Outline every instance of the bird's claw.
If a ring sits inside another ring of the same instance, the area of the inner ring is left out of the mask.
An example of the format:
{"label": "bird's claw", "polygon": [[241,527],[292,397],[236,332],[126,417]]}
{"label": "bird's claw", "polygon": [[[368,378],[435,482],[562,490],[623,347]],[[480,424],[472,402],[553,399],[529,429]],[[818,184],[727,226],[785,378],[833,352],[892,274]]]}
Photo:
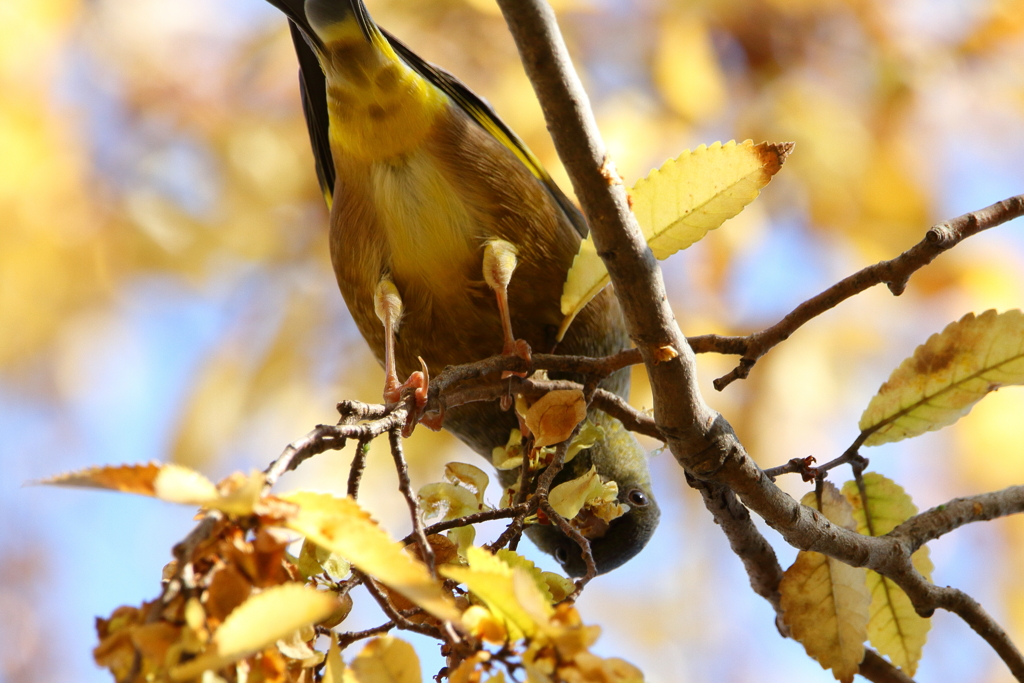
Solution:
{"label": "bird's claw", "polygon": [[[529,344],[523,339],[515,339],[505,343],[503,350],[502,355],[521,358],[528,363],[532,363],[532,350]],[[526,377],[529,372],[504,371],[502,374],[502,379],[506,379],[511,376]]]}
{"label": "bird's claw", "polygon": [[431,417],[425,417],[424,412],[428,400],[429,388],[429,371],[424,360],[420,357],[421,371],[413,372],[405,382],[397,388],[397,397],[389,400],[386,393],[385,398],[391,402],[397,401],[400,397],[403,390],[407,388],[413,388],[414,404],[407,418],[402,431],[403,437],[408,438],[412,433],[417,423],[421,422],[433,431],[440,431],[444,417],[443,410]]}

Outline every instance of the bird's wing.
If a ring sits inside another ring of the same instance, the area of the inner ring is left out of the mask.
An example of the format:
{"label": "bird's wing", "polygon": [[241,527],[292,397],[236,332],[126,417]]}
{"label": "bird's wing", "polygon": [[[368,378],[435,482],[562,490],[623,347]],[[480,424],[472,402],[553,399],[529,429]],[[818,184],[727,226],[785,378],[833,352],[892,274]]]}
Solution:
{"label": "bird's wing", "polygon": [[314,155],[318,180],[328,208],[331,209],[335,184],[335,168],[330,147],[328,127],[328,110],[325,78],[317,56],[304,37],[304,33],[295,22],[290,20],[289,25],[300,67],[299,78],[303,109]]}
{"label": "bird's wing", "polygon": [[515,155],[547,189],[560,206],[581,237],[586,237],[588,229],[585,219],[579,210],[554,182],[541,164],[525,144],[498,116],[488,103],[476,94],[450,73],[425,61],[399,40],[385,30],[381,30],[401,58],[416,72],[447,95],[477,123]]}

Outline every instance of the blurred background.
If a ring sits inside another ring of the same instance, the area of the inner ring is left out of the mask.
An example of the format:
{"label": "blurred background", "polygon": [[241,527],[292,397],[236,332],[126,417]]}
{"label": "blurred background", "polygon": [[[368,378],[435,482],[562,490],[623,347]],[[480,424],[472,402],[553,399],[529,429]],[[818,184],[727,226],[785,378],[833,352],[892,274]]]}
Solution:
{"label": "blurred background", "polygon": [[[379,400],[382,377],[343,306],[328,261],[324,212],[300,109],[294,56],[283,18],[261,0],[2,0],[0,18],[0,682],[109,681],[92,663],[93,617],[157,596],[161,568],[193,523],[190,509],[124,495],[22,486],[29,481],[85,466],[156,460],[181,462],[214,478],[266,466],[288,443],[333,417],[337,399]],[[555,6],[614,159],[629,184],[683,149],[730,138],[797,142],[794,154],[757,202],[693,248],[665,263],[666,283],[683,332],[741,334],[769,325],[806,298],[858,268],[897,254],[919,240],[930,225],[1024,191],[1024,2],[1017,0],[560,0]],[[710,381],[731,369],[735,357],[699,358],[707,400],[727,417],[762,467],[809,455],[830,460],[855,439],[860,412],[889,373],[918,344],[967,312],[1024,304],[1024,226],[1018,221],[971,239],[914,277],[902,298],[875,289],[817,319],[761,361],[748,379],[715,393]],[[604,627],[597,652],[627,658],[653,681],[830,681],[832,677],[776,633],[771,608],[750,591],[745,574],[670,455],[653,453],[652,468],[665,518],[651,546],[629,565],[589,585],[579,604],[584,620]],[[450,70],[487,99],[569,189],[510,39],[492,0],[367,0],[376,19],[427,58]],[[1024,483],[1024,392],[1011,388],[987,399],[952,429],[868,451],[873,467],[903,483],[922,510],[954,497]],[[932,544],[936,583],[962,587],[981,601],[1017,640],[1024,643],[1024,518],[967,527]],[[955,617],[938,612],[917,678],[953,682],[1009,681],[1009,673],[975,634]],[[408,524],[386,451],[375,450],[364,488],[366,504],[392,533],[403,536]],[[445,461],[479,459],[449,436],[418,429],[409,447],[414,485],[440,480]],[[318,456],[278,486],[342,491],[351,450]],[[634,374],[633,405],[651,407],[643,370]],[[443,664],[429,643],[418,641],[427,677]],[[352,627],[382,622],[372,610],[359,608]],[[785,567],[796,555],[767,529]],[[792,476],[781,484],[797,496],[808,488]]]}

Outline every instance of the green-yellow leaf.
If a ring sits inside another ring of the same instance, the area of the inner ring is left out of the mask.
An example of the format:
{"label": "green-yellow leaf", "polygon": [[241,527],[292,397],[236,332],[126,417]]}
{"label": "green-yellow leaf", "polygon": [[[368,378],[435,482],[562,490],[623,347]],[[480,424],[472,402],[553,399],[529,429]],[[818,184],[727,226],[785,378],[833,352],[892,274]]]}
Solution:
{"label": "green-yellow leaf", "polygon": [[343,660],[341,656],[341,651],[339,646],[337,633],[332,631],[331,634],[331,643],[326,658],[323,672],[322,683],[349,683],[351,677],[346,677],[346,668]]}
{"label": "green-yellow leaf", "polygon": [[476,497],[479,504],[483,506],[483,500],[489,481],[488,475],[482,470],[476,466],[460,462],[448,462],[445,467],[445,476],[451,483],[461,485],[472,491]]}
{"label": "green-yellow leaf", "polygon": [[442,620],[455,621],[459,620],[459,612],[444,592],[440,583],[431,577],[425,565],[402,551],[402,546],[396,542],[352,499],[310,492],[294,492],[280,497],[299,507],[295,516],[285,521],[285,525],[301,534],[323,548],[339,554],[356,567]]}
{"label": "green-yellow leaf", "polygon": [[338,600],[332,593],[316,590],[297,583],[288,583],[269,588],[251,597],[230,613],[214,634],[210,646],[203,655],[175,668],[170,672],[172,680],[188,680],[207,670],[217,670],[266,648],[278,641],[292,636],[295,632],[324,620],[338,607]]}
{"label": "green-yellow leaf", "polygon": [[[629,192],[633,211],[655,258],[663,259],[695,243],[726,220],[735,216],[754,199],[779,169],[792,149],[792,143],[754,145],[748,140],[738,144],[734,141],[699,147],[667,162],[636,183]],[[609,282],[609,276],[590,236],[582,242],[565,282],[561,302],[561,310],[564,316],[558,335],[559,341],[577,314]]]}
{"label": "green-yellow leaf", "polygon": [[[801,551],[793,565],[785,571],[780,587],[783,621],[790,627],[793,637],[803,644],[808,654],[826,669],[831,669],[836,680],[851,682],[864,656],[864,642],[867,638],[870,598],[865,581],[865,569],[852,567],[817,552]],[[821,511],[832,523],[852,530],[855,526],[851,505],[832,484],[824,483]],[[806,495],[801,503],[818,509],[814,492]]]}
{"label": "green-yellow leaf", "polygon": [[383,636],[372,640],[367,644],[351,663],[352,683],[422,683],[421,670],[417,655],[409,643],[391,636]]}
{"label": "green-yellow leaf", "polygon": [[[875,572],[868,570],[867,584],[872,596],[871,615],[868,625],[868,637],[872,645],[909,676],[914,676],[930,626],[930,620],[918,615],[908,597],[895,583]],[[881,536],[886,534],[918,512],[910,497],[898,484],[877,473],[865,473],[863,477],[871,523],[869,528],[864,502],[854,480],[843,485],[843,493],[852,503],[858,534]],[[915,568],[929,580],[933,567],[926,547],[921,547],[912,557]]]}
{"label": "green-yellow leaf", "polygon": [[595,468],[591,466],[590,471],[577,478],[560,484],[549,491],[549,502],[554,510],[564,518],[569,520],[573,519],[588,502],[599,500],[615,500],[618,494],[617,483],[613,481],[604,483]]}
{"label": "green-yellow leaf", "polygon": [[[438,567],[438,572],[466,586],[474,596],[480,600],[494,616],[504,624],[510,639],[515,640],[534,635],[539,628],[537,620],[523,607],[515,591],[524,589],[519,582],[513,583],[513,577],[516,572],[523,573],[536,592],[541,594],[534,580],[525,569],[511,566],[480,547],[469,547],[466,554],[470,567],[447,565]],[[548,605],[546,596],[541,595],[540,601]]]}
{"label": "green-yellow leaf", "polygon": [[1015,309],[999,314],[992,309],[978,316],[971,313],[932,336],[896,369],[869,404],[858,425],[863,434],[868,434],[863,445],[872,446],[912,437],[950,425],[969,412],[972,407],[987,394],[1004,386],[1024,384],[1024,314]]}

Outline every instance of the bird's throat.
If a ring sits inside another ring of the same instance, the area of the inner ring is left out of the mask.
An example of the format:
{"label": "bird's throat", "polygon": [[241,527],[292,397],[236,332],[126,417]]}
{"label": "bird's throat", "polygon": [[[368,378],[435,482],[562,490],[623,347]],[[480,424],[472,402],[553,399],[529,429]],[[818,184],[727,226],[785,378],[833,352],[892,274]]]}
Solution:
{"label": "bird's throat", "polygon": [[439,116],[449,104],[447,96],[427,82],[398,58],[388,44],[383,46],[368,42],[361,35],[336,40],[328,44],[323,62],[327,83],[331,146],[334,153],[368,161],[385,160],[410,153],[420,147]]}

